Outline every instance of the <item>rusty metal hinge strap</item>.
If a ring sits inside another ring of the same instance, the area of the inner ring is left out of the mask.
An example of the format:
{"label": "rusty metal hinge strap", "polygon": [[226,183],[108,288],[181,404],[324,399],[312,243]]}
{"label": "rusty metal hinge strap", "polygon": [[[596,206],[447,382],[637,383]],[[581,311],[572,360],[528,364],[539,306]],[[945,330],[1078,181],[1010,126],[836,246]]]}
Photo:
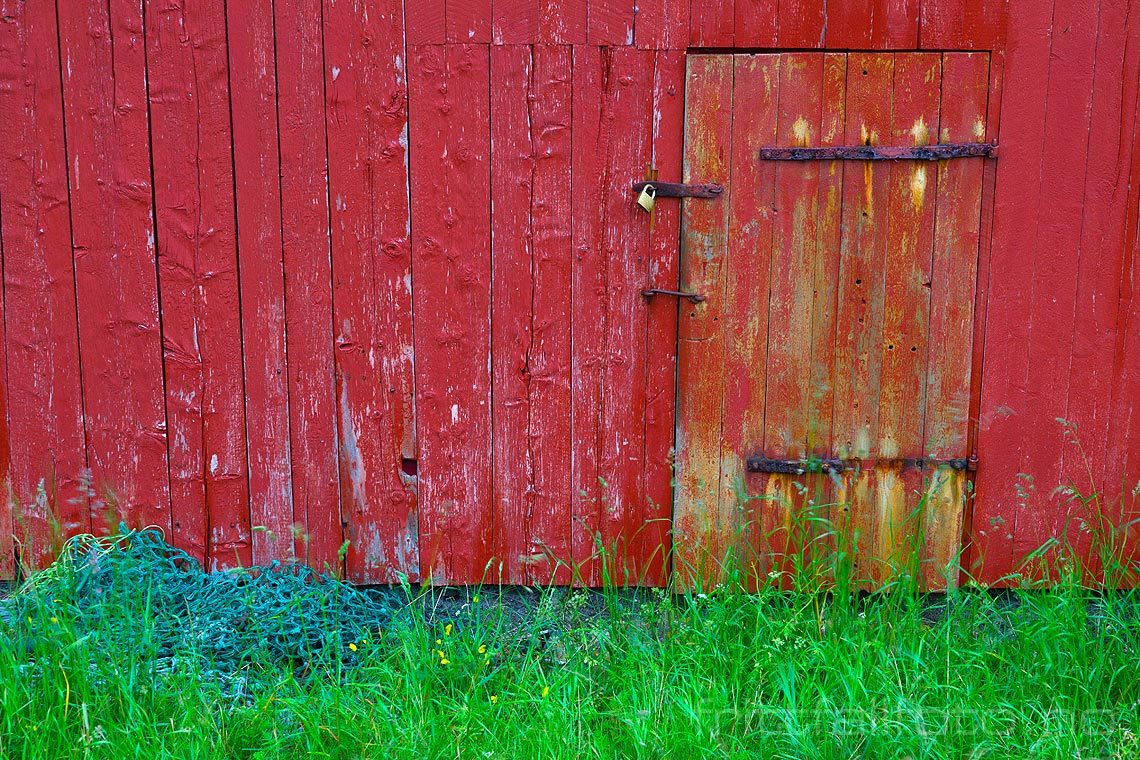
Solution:
{"label": "rusty metal hinge strap", "polygon": [[640,181],[633,184],[632,188],[634,193],[640,193],[648,186],[652,186],[656,198],[667,197],[715,198],[723,193],[724,189],[722,185],[711,183],[701,183],[693,184],[650,181]]}
{"label": "rusty metal hinge strap", "polygon": [[902,147],[885,147],[864,145],[816,147],[764,147],[759,150],[759,159],[766,160],[797,161],[830,160],[854,160],[869,161],[892,160],[922,160],[931,161],[975,157],[997,157],[997,143],[945,143],[922,146]]}
{"label": "rusty metal hinge strap", "polygon": [[777,459],[754,456],[748,458],[746,464],[747,472],[800,475],[811,473],[840,473],[881,467],[914,470],[920,470],[944,468],[962,471],[976,471],[978,460],[976,456],[943,459],[937,458],[914,458],[844,459],[835,458],[819,459]]}

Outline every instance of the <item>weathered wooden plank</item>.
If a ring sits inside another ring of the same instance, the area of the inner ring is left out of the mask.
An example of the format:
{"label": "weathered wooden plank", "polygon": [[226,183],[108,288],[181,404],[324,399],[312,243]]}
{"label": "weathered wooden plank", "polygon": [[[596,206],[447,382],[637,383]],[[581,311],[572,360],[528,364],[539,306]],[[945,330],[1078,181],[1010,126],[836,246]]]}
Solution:
{"label": "weathered wooden plank", "polygon": [[689,46],[690,0],[638,0],[635,27],[635,45],[643,49],[670,50],[683,50]]}
{"label": "weathered wooden plank", "polygon": [[574,558],[587,584],[601,583],[605,571],[615,583],[639,582],[643,570],[631,555],[631,541],[643,541],[646,521],[667,515],[667,507],[646,504],[641,467],[644,455],[645,424],[647,304],[641,295],[649,272],[648,218],[635,204],[630,189],[633,180],[643,177],[651,161],[653,52],[624,48],[575,51],[575,91],[584,93],[575,106],[573,176],[582,178],[583,193],[575,192],[574,336],[574,461],[576,502]]}
{"label": "weathered wooden plank", "polygon": [[[418,478],[413,367],[411,242],[409,237],[408,112],[401,19],[398,14],[373,14],[366,3],[329,3],[325,7],[325,101],[331,216],[336,419],[338,428],[340,501],[348,538],[347,575],[357,581],[392,582],[402,575],[417,581],[420,577],[417,505]],[[430,184],[440,158],[424,158],[425,215],[438,216],[437,187]],[[454,462],[437,464],[442,476],[461,467],[458,453]],[[439,293],[429,265],[424,280],[429,293]],[[447,370],[424,387],[430,391],[452,374]],[[438,115],[425,108],[429,117],[422,129],[430,130]],[[434,93],[441,83],[436,78],[430,86]]]}
{"label": "weathered wooden plank", "polygon": [[778,31],[779,17],[777,0],[736,0],[735,5],[734,44],[739,47],[775,47],[778,42]]}
{"label": "weathered wooden plank", "polygon": [[498,84],[491,97],[492,181],[492,293],[493,468],[495,473],[492,503],[496,564],[488,580],[530,584],[567,583],[572,575],[566,562],[570,559],[571,495],[565,464],[570,455],[570,305],[567,295],[571,287],[570,146],[571,51],[569,47],[507,46],[491,48],[491,76]]}
{"label": "weathered wooden plank", "polygon": [[[668,299],[650,299],[647,304],[645,426],[643,474],[644,482],[644,500],[652,517],[633,541],[633,551],[643,564],[643,582],[659,585],[667,583],[670,568],[676,409],[678,304]],[[680,178],[682,174],[686,69],[685,54],[679,51],[659,51],[654,56],[651,149],[651,164],[662,178]],[[681,205],[685,200],[674,203],[659,203],[655,208],[649,232],[648,270],[646,281],[649,287],[679,288],[679,267],[678,244],[680,237]]]}
{"label": "weathered wooden plank", "polygon": [[[838,298],[843,216],[842,212],[843,180],[848,167],[840,161],[820,164],[817,198],[818,217],[815,223],[816,249],[811,272],[812,300],[811,366],[805,403],[807,418],[807,436],[805,448],[809,456],[820,457],[831,455],[835,448],[833,431],[836,343],[838,324]],[[802,517],[804,539],[812,542],[802,550],[803,558],[810,563],[819,558],[821,551],[837,548],[834,528],[837,512],[835,504],[837,481],[831,475],[818,474],[804,480],[809,508]],[[823,56],[822,102],[820,143],[826,147],[842,144],[845,136],[848,55],[831,53]]]}
{"label": "weathered wooden plank", "polygon": [[250,564],[250,533],[237,272],[225,16],[221,4],[170,8],[150,2],[146,7],[147,81],[153,132],[162,138],[152,142],[159,263],[172,494],[174,543],[217,566]]}
{"label": "weathered wooden plank", "polygon": [[838,48],[874,50],[889,49],[912,49],[917,47],[919,38],[920,0],[829,0],[824,4],[826,15],[824,43],[828,48]]}
{"label": "weathered wooden plank", "polygon": [[1096,547],[1112,531],[1101,515],[1121,526],[1121,490],[1136,485],[1136,478],[1126,486],[1126,471],[1118,470],[1121,459],[1110,459],[1110,447],[1100,443],[1110,439],[1110,423],[1116,412],[1112,407],[1112,385],[1117,363],[1107,358],[1114,355],[1118,331],[1123,327],[1120,310],[1125,245],[1119,234],[1129,207],[1129,151],[1135,152],[1135,141],[1128,143],[1130,120],[1134,110],[1136,80],[1124,82],[1127,47],[1135,41],[1129,39],[1127,11],[1120,3],[1096,4],[1097,30],[1095,70],[1092,85],[1091,115],[1081,216],[1081,234],[1078,251],[1078,286],[1073,332],[1069,349],[1070,361],[1065,419],[1076,424],[1076,441],[1063,451],[1059,483],[1087,496],[1098,492],[1101,498],[1085,506],[1073,503],[1068,510],[1078,529],[1069,533],[1078,556],[1083,557],[1092,579],[1104,571]]}
{"label": "weathered wooden plank", "polygon": [[588,44],[596,46],[621,46],[632,45],[634,41],[635,20],[637,13],[634,0],[588,0],[587,39]]}
{"label": "weathered wooden plank", "polygon": [[[13,498],[5,498],[0,509],[0,580],[9,581],[16,577],[14,518],[15,506]],[[11,476],[11,443],[8,420],[7,383],[0,383],[0,476],[6,489],[10,488]],[[6,343],[4,324],[5,310],[2,298],[0,301],[0,369],[7,377],[7,365],[4,347]],[[5,248],[2,235],[0,235],[0,259],[5,254]]]}
{"label": "weathered wooden plank", "polygon": [[1014,521],[1014,550],[1019,559],[1040,548],[1050,538],[1072,539],[1078,527],[1070,518],[1070,505],[1056,492],[1065,442],[1064,432],[1056,420],[1064,414],[1069,378],[1070,351],[1077,306],[1079,258],[1071,253],[1079,248],[1083,197],[1087,168],[1086,160],[1091,123],[1093,76],[1096,45],[1096,2],[1058,3],[1052,21],[1054,30],[1067,30],[1053,35],[1048,67],[1047,110],[1043,139],[1049,155],[1042,162],[1041,186],[1049,191],[1037,211],[1032,278],[1025,283],[1032,288],[1028,313],[1020,317],[1029,321],[1027,346],[1034,352],[1026,377],[1028,418],[1037,434],[1021,438],[1019,447],[1027,461],[1022,471],[1035,478],[1036,494],[1031,509],[1020,509]]}
{"label": "weathered wooden plank", "polygon": [[[1108,460],[1118,464],[1118,470],[1105,476],[1110,484],[1109,499],[1113,506],[1111,513],[1119,526],[1131,523],[1121,538],[1118,560],[1123,563],[1140,561],[1140,522],[1140,498],[1134,488],[1140,480],[1140,414],[1134,389],[1140,386],[1140,302],[1137,298],[1137,266],[1140,249],[1140,150],[1135,149],[1140,142],[1140,82],[1126,74],[1140,67],[1140,30],[1131,23],[1121,74],[1122,127],[1119,138],[1121,145],[1131,145],[1131,161],[1122,159],[1119,171],[1128,173],[1127,197],[1120,233],[1123,259],[1120,276],[1120,309],[1118,314],[1113,365],[1115,370],[1111,397],[1113,407],[1108,439],[1109,443]],[[1126,581],[1134,588],[1139,581],[1134,575]],[[1122,491],[1118,501],[1115,496],[1117,487]]]}
{"label": "weathered wooden plank", "polygon": [[619,584],[646,582],[638,546],[649,552],[661,551],[659,543],[650,543],[651,537],[663,536],[654,520],[668,520],[668,509],[646,503],[643,475],[648,351],[667,350],[667,346],[646,346],[648,302],[641,294],[647,282],[649,263],[649,217],[635,205],[628,189],[631,179],[643,177],[652,160],[653,52],[623,48],[615,50],[609,80],[610,105],[606,115],[617,129],[626,132],[608,147],[607,182],[602,186],[603,194],[601,249],[606,287],[603,297],[603,332],[599,355],[602,367],[599,428],[602,498],[599,518],[602,544],[611,558],[610,580]]}
{"label": "weathered wooden plank", "polygon": [[413,295],[416,324],[414,340],[419,458],[421,572],[434,582],[479,582],[491,561],[492,529],[490,517],[491,455],[489,292],[490,275],[489,66],[487,46],[423,47],[413,48],[410,87],[413,269],[417,280]]}
{"label": "weathered wooden plank", "polygon": [[166,420],[164,408],[162,358],[157,296],[143,25],[140,5],[114,1],[104,5],[62,4],[58,9],[74,257],[88,457],[93,479],[92,527],[104,524],[104,510],[111,528],[120,515],[133,525],[154,525],[170,533],[170,502]]}
{"label": "weathered wooden plank", "polygon": [[[772,233],[772,268],[768,323],[780,326],[775,334],[769,331],[763,449],[767,455],[790,459],[829,453],[831,446],[831,381],[835,325],[834,304],[838,266],[841,163],[779,165],[776,171],[775,216]],[[789,54],[782,56],[777,111],[776,145],[802,146],[836,144],[843,134],[845,59],[843,55]],[[827,477],[771,475],[763,479],[765,499],[760,523],[776,566],[787,571],[790,555],[799,554],[816,506],[828,503]]]}
{"label": "weathered wooden plank", "polygon": [[[889,173],[867,161],[859,171],[845,171],[843,182],[843,231],[840,256],[834,378],[833,451],[841,458],[867,458],[877,451],[881,373],[880,348],[884,314]],[[851,53],[848,58],[845,144],[888,144],[891,133],[893,58],[888,54]],[[872,472],[845,474],[835,494],[834,522],[854,548],[853,571],[861,580],[870,577],[876,530]]]}
{"label": "weathered wooden plank", "polygon": [[[736,12],[734,8],[734,0],[690,0],[690,45],[702,47],[732,47],[735,43],[735,31]],[[746,5],[750,0],[741,0]]]}
{"label": "weathered wooden plank", "polygon": [[[0,348],[13,372],[4,375],[7,399],[6,431],[16,445],[3,458],[3,475],[12,500],[22,563],[36,568],[49,562],[58,539],[91,530],[86,490],[82,481],[87,468],[66,162],[56,16],[54,6],[7,2],[0,5],[0,141],[0,233],[6,255],[3,260],[4,344]],[[12,553],[7,545],[0,548],[0,574],[11,571]],[[6,543],[12,534],[10,524],[2,534]],[[5,505],[6,521],[14,517]]]}
{"label": "weathered wooden plank", "polygon": [[730,169],[733,96],[733,62],[729,56],[690,55],[687,75],[683,181],[708,181],[726,185],[727,191],[714,202],[686,203],[682,209],[681,289],[704,294],[709,299],[701,303],[681,306],[679,331],[677,469],[674,515],[674,571],[679,584],[698,585],[720,581],[719,561],[731,541],[732,524],[721,508],[720,470],[723,391],[722,380],[726,361],[721,319],[726,297],[724,270],[732,190],[727,184]]}
{"label": "weathered wooden plank", "polygon": [[[969,436],[973,370],[974,319],[981,223],[981,204],[985,167],[983,159],[942,162],[937,168],[936,211],[930,293],[926,397],[922,453],[931,458],[958,457],[971,453]],[[943,142],[985,138],[989,75],[989,55],[984,53],[947,53],[943,57],[938,139]],[[943,578],[942,570],[956,559],[962,535],[962,516],[966,506],[968,477],[963,473],[941,469],[935,472],[927,489],[928,501],[923,525],[927,563],[922,576],[928,589],[957,582],[957,574]]]}
{"label": "weathered wooden plank", "polygon": [[[897,162],[888,167],[889,185],[886,211],[887,249],[884,262],[885,292],[881,341],[878,348],[881,370],[876,455],[888,458],[920,455],[923,442],[934,225],[937,194],[937,166],[916,162]],[[879,512],[877,517],[876,556],[885,575],[911,571],[919,558],[921,521],[915,519],[924,489],[922,472],[907,469],[876,468],[876,502]],[[889,142],[893,145],[925,145],[938,140],[941,55],[931,53],[895,53],[893,67],[893,104]],[[959,511],[959,504],[943,504],[927,493],[926,512]]]}
{"label": "weathered wooden plank", "polygon": [[604,207],[603,184],[606,180],[606,151],[614,136],[612,120],[607,117],[604,87],[609,86],[612,51],[575,46],[573,50],[572,178],[577,178],[572,199],[574,261],[572,268],[572,362],[571,395],[572,402],[571,481],[573,497],[571,535],[572,567],[575,583],[589,585],[597,575],[595,543],[598,535],[598,505],[600,501],[600,448],[598,444],[600,370],[598,347],[601,341],[602,294],[605,288],[600,240],[602,232],[599,210]]}
{"label": "weathered wooden plank", "polygon": [[[1016,141],[1008,140],[997,168],[992,250],[1006,252],[990,276],[985,335],[986,370],[981,392],[978,447],[979,465],[972,526],[973,552],[981,564],[978,580],[992,583],[1014,571],[1019,563],[1014,550],[1015,519],[1019,512],[1030,509],[1030,500],[1036,501],[1037,484],[1024,476],[1031,475],[1023,445],[1028,429],[1043,433],[1032,421],[1027,383],[1031,359],[1029,321],[1036,256],[1028,241],[1035,239],[1044,165],[1048,158],[1045,150],[1046,96],[1050,55],[1049,33],[1052,23],[1052,6],[1041,4],[1019,15],[1019,25],[1028,39],[1032,39],[1008,70],[1002,96],[1003,121],[1019,136]],[[1046,493],[1053,487],[1047,483],[1039,485]]]}
{"label": "weathered wooden plank", "polygon": [[776,165],[755,160],[755,146],[776,143],[777,105],[781,69],[779,55],[734,55],[733,103],[748,104],[749,118],[732,118],[731,132],[729,221],[724,269],[725,295],[721,319],[724,343],[723,408],[720,460],[720,499],[729,504],[734,521],[726,550],[732,549],[740,571],[761,579],[768,572],[770,559],[766,537],[761,528],[761,516],[772,508],[764,498],[767,476],[746,476],[744,457],[763,450],[767,352],[769,333],[769,293],[772,268]]}
{"label": "weathered wooden plank", "polygon": [[[289,450],[292,457],[292,504],[295,520],[304,526],[296,532],[294,552],[314,567],[335,572],[341,569],[338,553],[343,541],[337,465],[333,354],[333,326],[325,110],[325,57],[328,52],[341,53],[335,27],[323,36],[321,0],[277,0],[274,4],[280,164],[280,196],[283,209],[281,235],[285,278],[289,399]],[[354,33],[364,37],[360,24],[354,26]],[[331,8],[325,18],[336,18]]]}
{"label": "weathered wooden plank", "polygon": [[[989,161],[983,166],[977,278],[974,313],[973,346],[967,444],[966,450],[976,454],[979,450],[982,427],[982,368],[985,351],[987,315],[992,265],[991,259],[997,162]],[[963,544],[959,582],[967,582],[976,576],[980,568],[977,537],[978,524],[974,519],[974,507],[978,497],[975,474],[970,478],[963,519]],[[999,51],[990,53],[989,68],[989,90],[986,108],[986,139],[995,139],[999,132],[1004,55]]]}
{"label": "weathered wooden plank", "polygon": [[286,292],[281,232],[282,216],[278,135],[277,83],[274,52],[274,21],[271,0],[260,0],[230,7],[227,29],[231,86],[237,235],[239,258],[243,354],[250,359],[244,363],[245,408],[252,534],[252,562],[262,565],[272,560],[289,560],[295,556],[293,537],[294,513],[289,422],[290,411],[286,345]]}
{"label": "weathered wooden plank", "polygon": [[536,3],[531,0],[496,0],[493,5],[493,24],[492,35],[494,44],[585,44],[587,40],[587,0],[546,0]]}
{"label": "weathered wooden plank", "polygon": [[[819,206],[820,164],[813,162],[801,164],[779,164],[776,169],[771,251],[771,276],[768,309],[768,322],[778,329],[768,340],[762,450],[767,457],[805,458],[809,433],[809,388],[812,366],[812,315],[814,282],[807,274],[814,271],[818,231],[816,224],[822,212]],[[776,146],[804,147],[818,145],[822,139],[823,57],[815,53],[780,55],[779,90],[776,97]],[[808,505],[803,479],[786,475],[754,476],[762,482],[763,494],[760,506],[762,539],[768,548],[770,565],[776,570],[789,571],[790,554],[798,548],[793,543],[794,523],[804,515]]]}

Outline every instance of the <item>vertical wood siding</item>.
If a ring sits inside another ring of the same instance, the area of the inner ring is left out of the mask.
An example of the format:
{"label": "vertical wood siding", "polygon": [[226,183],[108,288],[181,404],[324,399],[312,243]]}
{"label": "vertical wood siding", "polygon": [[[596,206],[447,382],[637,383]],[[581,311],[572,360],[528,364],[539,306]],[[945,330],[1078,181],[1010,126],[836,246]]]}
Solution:
{"label": "vertical wood siding", "polygon": [[[919,213],[889,237],[926,240],[932,275],[961,287],[927,306],[889,238],[859,240],[859,252],[827,248],[849,218],[825,214],[828,189],[856,168],[821,165],[813,176],[816,247],[866,268],[915,304],[916,322],[869,298],[868,315],[909,348],[910,333],[931,335],[919,349],[944,366],[973,366],[970,384],[922,384],[884,357],[877,377],[859,375],[858,347],[835,352],[833,373],[849,378],[818,399],[794,399],[781,390],[852,303],[794,308],[800,288],[854,287],[854,270],[838,269],[840,283],[750,282],[784,303],[788,325],[814,325],[776,355],[765,355],[744,302],[724,306],[739,332],[680,371],[681,382],[711,372],[726,401],[700,413],[713,446],[758,428],[799,430],[805,403],[832,422],[814,434],[824,448],[864,421],[933,453],[974,446],[981,460],[967,514],[968,572],[990,582],[1018,569],[1025,555],[1056,534],[1089,552],[1086,508],[1055,487],[1097,490],[1113,520],[1135,519],[1140,462],[1140,303],[1135,293],[1140,232],[1140,8],[1128,0],[874,0],[580,0],[536,3],[507,0],[222,0],[0,1],[0,328],[0,462],[10,503],[0,511],[0,578],[48,560],[59,537],[128,523],[155,526],[215,567],[298,557],[361,581],[663,582],[669,577],[674,455],[705,470],[699,489],[710,504],[700,518],[725,526],[738,466],[695,440],[674,441],[677,340],[697,340],[704,328],[684,303],[640,297],[646,287],[677,288],[680,248],[709,242],[681,240],[679,203],[661,199],[652,218],[633,207],[629,185],[654,168],[663,181],[682,177],[684,125],[686,50],[939,50],[942,82],[976,82],[988,63],[989,91],[968,88],[942,104],[910,100],[905,71],[877,72],[874,88],[847,75],[845,109],[881,123],[881,140],[906,139],[917,115],[939,112],[938,139],[1001,138],[1000,159],[931,167],[926,187],[989,187],[944,212],[952,230]],[[779,204],[756,189],[782,186],[771,166],[720,177],[731,156],[708,156],[683,169],[690,180],[727,182],[701,233],[738,239],[795,234],[790,217],[730,229],[724,212]],[[690,108],[723,90],[778,95],[784,110],[828,85],[828,71],[784,71],[763,55],[742,63],[709,60],[708,89],[688,93]],[[784,138],[781,123],[732,124],[724,114],[715,129]],[[767,388],[745,371],[752,360],[788,370]],[[939,254],[977,243],[977,271]],[[921,419],[895,400],[926,393],[932,413]],[[767,399],[770,422],[741,415],[753,398]],[[976,334],[979,357],[951,348]],[[684,286],[700,289],[702,273],[686,272]],[[815,105],[815,131],[832,117]]]}

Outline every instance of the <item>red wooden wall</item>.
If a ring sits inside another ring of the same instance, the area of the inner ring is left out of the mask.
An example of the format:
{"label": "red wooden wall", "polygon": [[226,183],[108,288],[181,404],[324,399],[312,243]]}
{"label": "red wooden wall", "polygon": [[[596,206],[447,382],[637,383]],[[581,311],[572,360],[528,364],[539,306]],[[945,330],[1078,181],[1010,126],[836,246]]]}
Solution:
{"label": "red wooden wall", "polygon": [[572,581],[565,559],[588,584],[602,580],[597,545],[613,552],[620,580],[661,583],[667,575],[676,346],[676,307],[639,298],[640,289],[677,284],[678,206],[660,202],[653,225],[632,207],[629,185],[654,166],[663,180],[680,177],[686,49],[992,49],[991,129],[1000,122],[995,192],[985,198],[977,345],[985,347],[975,447],[980,458],[972,509],[970,566],[986,581],[1011,571],[1028,552],[1065,530],[1087,551],[1089,535],[1070,523],[1082,510],[1055,487],[1068,483],[1102,492],[1120,520],[1138,517],[1133,489],[1140,478],[1140,305],[1134,292],[1138,248],[1140,8],[1128,0],[869,0],[390,0],[221,0],[74,2],[0,0],[0,242],[3,254],[0,455],[12,506],[0,510],[0,577],[49,556],[55,534],[107,529],[108,514],[162,527],[176,543],[219,566],[298,556],[361,580],[509,581]]}

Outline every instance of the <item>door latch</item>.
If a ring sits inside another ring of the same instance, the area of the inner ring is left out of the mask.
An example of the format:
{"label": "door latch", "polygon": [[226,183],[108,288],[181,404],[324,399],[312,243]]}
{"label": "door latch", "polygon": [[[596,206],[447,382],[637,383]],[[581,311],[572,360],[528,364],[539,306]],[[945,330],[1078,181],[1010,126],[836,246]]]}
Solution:
{"label": "door latch", "polygon": [[688,300],[695,304],[700,303],[707,300],[706,296],[700,294],[680,291],[653,288],[642,291],[642,295],[647,298],[658,295],[670,296]]}

